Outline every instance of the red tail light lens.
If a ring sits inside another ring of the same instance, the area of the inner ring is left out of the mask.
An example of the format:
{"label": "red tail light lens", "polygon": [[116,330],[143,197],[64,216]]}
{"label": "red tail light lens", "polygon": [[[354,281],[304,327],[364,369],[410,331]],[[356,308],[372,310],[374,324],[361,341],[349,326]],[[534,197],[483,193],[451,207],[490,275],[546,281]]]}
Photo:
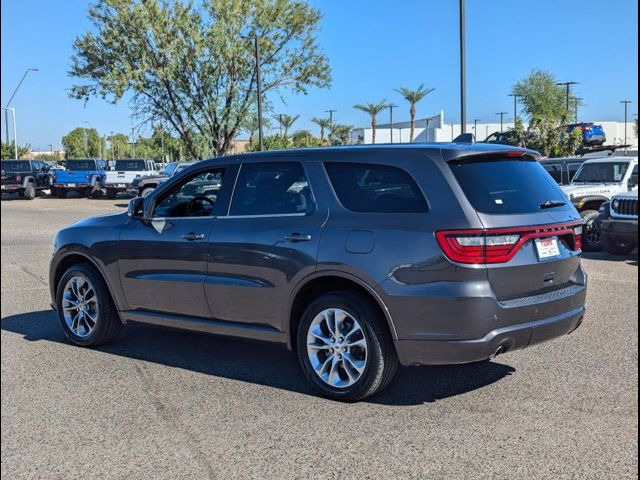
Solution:
{"label": "red tail light lens", "polygon": [[452,261],[467,264],[488,264],[505,263],[512,259],[521,247],[528,241],[535,238],[547,238],[555,236],[567,238],[569,247],[576,251],[582,250],[582,223],[573,222],[569,224],[549,225],[526,227],[517,227],[510,229],[484,229],[440,231],[436,232],[436,238],[445,255]]}

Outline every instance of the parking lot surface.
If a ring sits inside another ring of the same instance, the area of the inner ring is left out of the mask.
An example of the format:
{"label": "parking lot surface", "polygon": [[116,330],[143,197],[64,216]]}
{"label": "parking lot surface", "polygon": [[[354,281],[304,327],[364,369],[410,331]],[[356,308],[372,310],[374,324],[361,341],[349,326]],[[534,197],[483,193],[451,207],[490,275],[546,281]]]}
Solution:
{"label": "parking lot surface", "polygon": [[45,197],[30,201],[7,199],[1,205],[2,262],[1,449],[3,478],[326,478],[637,478],[638,392],[638,257],[614,257],[596,253],[583,260],[591,279],[585,324],[573,334],[526,350],[509,353],[489,363],[458,366],[402,368],[393,383],[381,394],[359,404],[344,404],[317,397],[307,384],[292,353],[276,347],[202,335],[127,325],[116,342],[94,351],[68,345],[49,305],[47,278],[53,235],[60,227],[87,216],[124,210],[128,200],[53,199]]}

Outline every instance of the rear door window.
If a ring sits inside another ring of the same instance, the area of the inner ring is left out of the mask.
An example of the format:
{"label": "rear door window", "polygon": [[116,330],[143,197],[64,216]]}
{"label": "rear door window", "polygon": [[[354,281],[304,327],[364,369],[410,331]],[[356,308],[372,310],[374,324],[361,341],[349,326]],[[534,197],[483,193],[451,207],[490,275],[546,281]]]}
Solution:
{"label": "rear door window", "polygon": [[504,160],[487,160],[450,162],[449,166],[472,206],[479,212],[491,214],[518,214],[539,212],[546,209],[560,208],[567,205],[568,200],[554,180],[536,160],[518,160],[506,159]]}
{"label": "rear door window", "polygon": [[422,192],[410,174],[401,168],[387,165],[360,163],[326,162],[325,167],[334,190],[339,200],[345,208],[356,212],[377,213],[422,213],[428,210],[427,202]]}
{"label": "rear door window", "polygon": [[276,162],[268,163],[242,164],[235,188],[230,211],[230,216],[296,215],[294,214],[304,215],[311,212],[313,208],[313,202],[309,185],[302,166],[299,162]]}
{"label": "rear door window", "polygon": [[562,164],[545,164],[544,167],[545,169],[558,184],[562,185],[566,182],[563,174],[563,168]]}

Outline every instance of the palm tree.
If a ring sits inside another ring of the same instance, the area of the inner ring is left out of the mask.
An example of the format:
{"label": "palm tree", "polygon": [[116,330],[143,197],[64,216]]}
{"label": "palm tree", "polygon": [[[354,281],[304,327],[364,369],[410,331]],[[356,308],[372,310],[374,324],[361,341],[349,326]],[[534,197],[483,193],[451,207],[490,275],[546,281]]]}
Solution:
{"label": "palm tree", "polygon": [[369,114],[371,116],[372,136],[372,143],[375,144],[376,142],[376,136],[377,116],[381,111],[388,107],[386,100],[382,100],[382,101],[376,104],[368,103],[364,105],[360,104],[354,105],[353,109],[354,108],[362,111]]}
{"label": "palm tree", "polygon": [[288,139],[288,133],[290,129],[293,125],[298,119],[300,115],[295,115],[293,116],[285,114],[280,114],[275,118],[279,121],[281,129],[283,129],[282,136],[284,139]]}
{"label": "palm tree", "polygon": [[415,124],[416,108],[416,104],[429,94],[435,90],[435,88],[425,88],[424,84],[421,84],[416,90],[412,90],[405,88],[398,88],[394,90],[399,93],[403,96],[405,100],[409,102],[410,106],[410,141],[413,141],[414,136]]}
{"label": "palm tree", "polygon": [[330,135],[333,145],[345,145],[349,143],[351,134],[353,130],[353,126],[349,125],[337,124],[333,124],[330,129]]}
{"label": "palm tree", "polygon": [[331,120],[328,118],[315,118],[315,117],[311,119],[311,121],[320,127],[320,139],[322,143],[324,140],[324,134],[326,129],[330,129],[331,127]]}

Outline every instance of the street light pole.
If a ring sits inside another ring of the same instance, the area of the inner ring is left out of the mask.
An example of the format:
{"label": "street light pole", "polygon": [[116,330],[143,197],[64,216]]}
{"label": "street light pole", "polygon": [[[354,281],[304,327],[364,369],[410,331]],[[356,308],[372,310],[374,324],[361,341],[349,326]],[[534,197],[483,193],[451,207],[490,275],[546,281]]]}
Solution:
{"label": "street light pole", "polygon": [[[8,125],[8,111],[12,112],[13,127],[14,141],[14,155],[15,159],[19,159],[18,158],[17,134],[16,129],[15,108],[11,107],[6,107],[4,108],[5,112],[5,117]],[[7,138],[7,144],[9,143],[8,140],[8,135]],[[8,133],[8,128],[7,131]]]}
{"label": "street light pole", "polygon": [[503,130],[503,123],[504,115],[508,114],[506,113],[508,112],[498,112],[495,114],[500,116],[500,131],[502,134]]}
{"label": "street light pole", "polygon": [[393,108],[397,107],[398,106],[394,104],[390,104],[388,105],[390,116],[390,143],[394,144],[393,133],[393,127],[394,129],[393,120]]}
{"label": "street light pole", "polygon": [[632,103],[632,102],[628,100],[624,100],[619,103],[625,104],[624,105],[624,119],[625,117],[624,124],[624,134],[625,136],[624,141],[624,145],[627,145],[627,133],[628,113],[628,105]]}
{"label": "street light pole", "polygon": [[263,126],[262,109],[262,90],[260,58],[260,47],[259,43],[260,37],[257,33],[254,38],[255,54],[256,72],[257,94],[258,123],[258,131],[259,151],[262,151],[264,147]]}
{"label": "street light pole", "polygon": [[567,114],[569,113],[570,109],[570,88],[572,85],[576,85],[580,82],[570,81],[568,82],[560,82],[556,83],[556,85],[561,86],[565,86],[566,88],[566,108]]}
{"label": "street light pole", "polygon": [[460,41],[460,78],[461,100],[461,132],[462,134],[466,133],[466,63],[465,40],[465,0],[459,0]]}
{"label": "street light pole", "polygon": [[[9,135],[8,118],[8,114],[7,110],[12,101],[19,89],[29,72],[34,71],[38,71],[38,68],[27,68],[20,81],[5,106],[5,122],[6,132],[5,130],[6,138],[6,143],[9,144]],[[13,110],[13,120],[14,126],[15,124],[15,110]],[[15,127],[14,128],[14,141],[16,136],[15,133]],[[15,150],[17,153],[17,146]]]}
{"label": "street light pole", "polygon": [[517,114],[517,100],[519,95],[515,94],[509,94],[509,96],[513,97],[514,101],[514,127],[518,117]]}
{"label": "street light pole", "polygon": [[330,123],[329,132],[329,139],[331,144],[333,144],[332,134],[333,130],[333,113],[338,111],[334,109],[329,109],[324,112],[329,113],[329,125]]}

